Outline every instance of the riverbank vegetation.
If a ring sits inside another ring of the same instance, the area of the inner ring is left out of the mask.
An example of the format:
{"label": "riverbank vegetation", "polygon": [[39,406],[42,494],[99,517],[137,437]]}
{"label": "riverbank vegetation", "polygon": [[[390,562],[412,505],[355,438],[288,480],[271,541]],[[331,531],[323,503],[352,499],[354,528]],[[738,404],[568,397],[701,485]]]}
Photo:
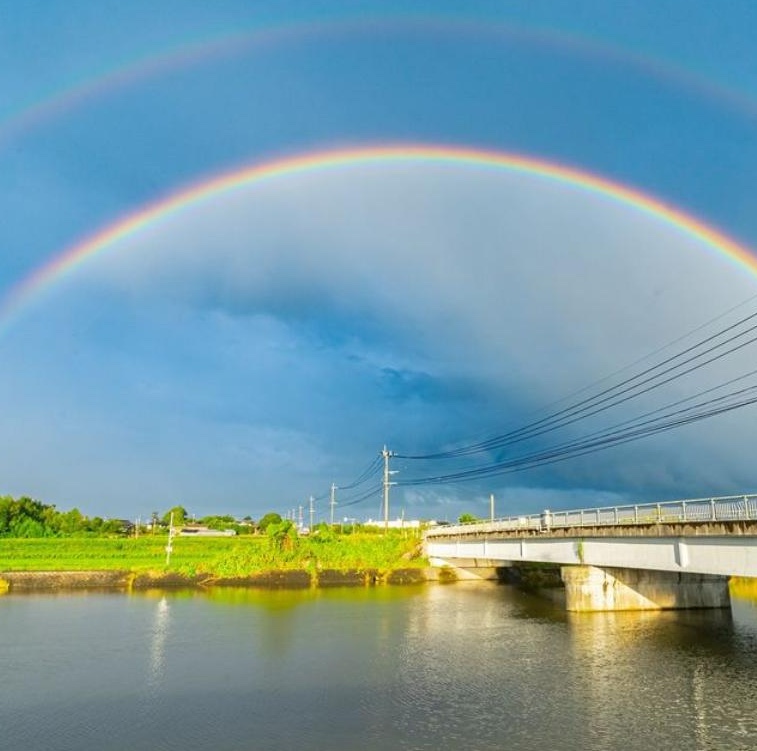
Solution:
{"label": "riverbank vegetation", "polygon": [[175,530],[187,523],[188,515],[184,507],[176,506],[160,517],[156,511],[143,525],[136,526],[128,521],[86,517],[77,509],[63,512],[50,505],[25,497],[17,499],[0,496],[0,572],[123,571],[160,574],[173,573],[188,577],[205,576],[223,578],[244,577],[270,571],[372,570],[382,572],[424,566],[418,531],[369,528],[318,525],[309,535],[301,536],[293,522],[275,513],[265,514],[256,525],[249,517],[242,521],[226,516],[213,516],[198,520],[210,529],[233,530],[235,535],[219,537],[169,535],[166,523],[172,520]]}
{"label": "riverbank vegetation", "polygon": [[273,570],[297,570],[346,569],[390,571],[401,568],[426,566],[426,561],[421,557],[419,537],[392,530],[385,534],[361,533],[342,535],[331,532],[300,537],[292,527],[286,530],[274,529],[265,535],[212,538],[177,537],[172,540],[170,560],[167,564],[167,536],[159,534],[132,538],[91,537],[87,538],[0,538],[0,571],[51,571],[126,570],[138,573],[153,572],[159,573],[174,572],[189,576],[209,575],[227,578],[238,577]]}

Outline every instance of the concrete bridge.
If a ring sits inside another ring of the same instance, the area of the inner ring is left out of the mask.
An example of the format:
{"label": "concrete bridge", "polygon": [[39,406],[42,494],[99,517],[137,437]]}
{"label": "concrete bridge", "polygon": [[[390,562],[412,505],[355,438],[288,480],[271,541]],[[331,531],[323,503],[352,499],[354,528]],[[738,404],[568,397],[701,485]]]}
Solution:
{"label": "concrete bridge", "polygon": [[728,577],[757,577],[757,494],[552,512],[432,528],[425,535],[426,553],[434,566],[452,566],[460,571],[487,575],[497,568],[533,563],[559,565],[565,589],[566,608],[573,611],[729,607]]}

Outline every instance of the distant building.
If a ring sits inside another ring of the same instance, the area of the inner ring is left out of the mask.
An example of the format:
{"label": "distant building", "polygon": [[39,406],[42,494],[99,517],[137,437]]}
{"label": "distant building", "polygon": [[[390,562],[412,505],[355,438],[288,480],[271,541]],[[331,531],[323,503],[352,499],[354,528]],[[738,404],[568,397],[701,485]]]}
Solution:
{"label": "distant building", "polygon": [[177,536],[214,537],[227,537],[236,535],[236,531],[232,529],[221,530],[213,529],[205,526],[197,525],[190,525],[182,527],[177,533]]}
{"label": "distant building", "polygon": [[[386,526],[393,529],[416,529],[420,528],[421,524],[420,520],[407,520],[399,518],[394,520],[389,520]],[[364,522],[364,526],[384,527],[386,523],[382,520],[374,520],[370,519]]]}

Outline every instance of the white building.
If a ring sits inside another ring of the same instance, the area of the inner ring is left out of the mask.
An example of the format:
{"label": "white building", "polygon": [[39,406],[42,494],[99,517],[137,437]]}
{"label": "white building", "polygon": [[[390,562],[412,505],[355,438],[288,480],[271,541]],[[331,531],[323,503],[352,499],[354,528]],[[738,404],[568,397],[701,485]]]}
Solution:
{"label": "white building", "polygon": [[[421,524],[420,520],[409,520],[398,518],[397,519],[388,521],[387,526],[393,529],[419,529]],[[386,523],[382,520],[374,520],[370,519],[364,522],[364,526],[384,527]]]}

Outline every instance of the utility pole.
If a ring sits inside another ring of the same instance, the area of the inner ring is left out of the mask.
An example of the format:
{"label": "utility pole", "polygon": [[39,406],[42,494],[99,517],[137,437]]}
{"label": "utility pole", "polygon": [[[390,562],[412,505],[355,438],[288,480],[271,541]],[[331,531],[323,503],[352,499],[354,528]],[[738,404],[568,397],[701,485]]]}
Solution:
{"label": "utility pole", "polygon": [[303,526],[303,507],[301,504],[299,507],[299,529],[301,530]]}
{"label": "utility pole", "polygon": [[389,458],[395,455],[394,453],[388,450],[385,444],[381,453],[384,460],[383,489],[384,522],[385,530],[386,532],[388,530],[389,518],[389,487],[396,483],[390,482],[390,475],[396,473],[389,470]]}
{"label": "utility pole", "polygon": [[314,519],[315,508],[314,507],[314,497],[311,495],[309,499],[310,503],[309,509],[310,521],[310,525],[309,527],[311,535],[313,533]]}
{"label": "utility pole", "polygon": [[494,493],[490,494],[490,521],[494,521],[495,516]]}
{"label": "utility pole", "polygon": [[336,504],[335,493],[337,487],[333,482],[331,486],[330,505],[330,524],[333,528],[334,522],[334,513]]}

